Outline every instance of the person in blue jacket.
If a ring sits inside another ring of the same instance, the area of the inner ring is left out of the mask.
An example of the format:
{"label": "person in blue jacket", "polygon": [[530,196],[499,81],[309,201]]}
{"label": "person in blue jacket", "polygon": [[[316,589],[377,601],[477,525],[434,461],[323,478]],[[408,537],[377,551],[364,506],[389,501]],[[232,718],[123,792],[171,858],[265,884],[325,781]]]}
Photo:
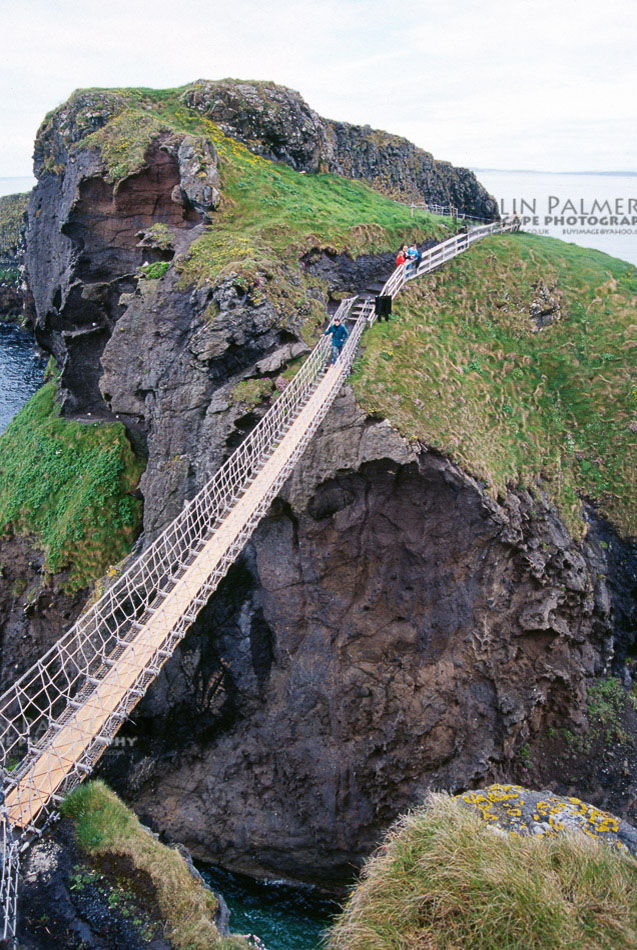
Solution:
{"label": "person in blue jacket", "polygon": [[348,329],[341,323],[340,318],[336,317],[331,325],[329,326],[324,335],[332,334],[332,364],[336,363],[348,336]]}

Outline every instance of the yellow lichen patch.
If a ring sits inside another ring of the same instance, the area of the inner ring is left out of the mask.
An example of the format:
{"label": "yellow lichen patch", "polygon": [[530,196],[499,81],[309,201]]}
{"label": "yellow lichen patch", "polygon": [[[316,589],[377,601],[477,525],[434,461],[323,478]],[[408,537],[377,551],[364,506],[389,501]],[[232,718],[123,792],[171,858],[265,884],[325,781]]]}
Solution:
{"label": "yellow lichen patch", "polygon": [[575,798],[567,798],[526,790],[518,786],[497,784],[485,789],[465,793],[459,797],[460,801],[477,813],[481,819],[490,825],[496,824],[502,829],[511,833],[529,833],[536,837],[551,837],[567,831],[578,831],[591,838],[601,838],[623,851],[627,850],[625,844],[616,838],[620,823],[617,818]]}

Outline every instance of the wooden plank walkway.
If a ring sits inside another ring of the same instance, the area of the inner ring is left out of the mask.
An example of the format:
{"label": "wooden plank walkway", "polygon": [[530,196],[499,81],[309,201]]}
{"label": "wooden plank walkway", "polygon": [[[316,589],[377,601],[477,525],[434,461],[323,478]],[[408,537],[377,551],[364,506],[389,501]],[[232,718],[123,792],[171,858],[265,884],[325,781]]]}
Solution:
{"label": "wooden plank walkway", "polygon": [[139,676],[149,665],[167,640],[174,627],[201,593],[207,582],[264,500],[287,463],[302,441],[312,421],[330,395],[339,377],[339,366],[331,366],[316,389],[254,481],[219,526],[205,546],[162,603],[77,710],[72,714],[5,800],[9,820],[14,827],[23,828],[33,822],[62,784],[129,692],[134,688]]}

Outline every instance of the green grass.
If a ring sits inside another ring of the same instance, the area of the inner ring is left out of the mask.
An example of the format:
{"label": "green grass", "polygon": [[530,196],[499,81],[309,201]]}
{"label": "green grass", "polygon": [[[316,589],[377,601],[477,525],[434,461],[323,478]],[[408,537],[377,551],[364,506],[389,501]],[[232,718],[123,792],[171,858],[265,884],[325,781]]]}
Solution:
{"label": "green grass", "polygon": [[588,687],[587,696],[587,711],[589,722],[589,730],[584,738],[585,748],[590,748],[591,744],[599,738],[603,738],[607,745],[619,743],[634,743],[634,739],[629,735],[624,727],[624,719],[626,707],[630,700],[630,695],[617,677],[607,676],[593,681]]}
{"label": "green grass", "polygon": [[136,869],[143,871],[149,875],[155,887],[159,909],[168,926],[168,936],[175,950],[245,950],[247,943],[240,937],[222,938],[213,922],[218,903],[213,893],[191,874],[179,852],[158,842],[149,831],[141,826],[137,818],[101,780],[95,780],[78,787],[63,802],[60,809],[63,815],[73,821],[80,846],[90,857],[111,854],[128,858]]}
{"label": "green grass", "polygon": [[232,402],[249,408],[256,406],[272,393],[274,386],[274,382],[270,379],[265,377],[245,380],[238,383],[230,393],[230,398]]}
{"label": "green grass", "polygon": [[251,303],[269,300],[281,315],[281,323],[311,341],[325,315],[318,297],[324,293],[323,284],[305,274],[298,261],[304,252],[316,248],[355,255],[393,250],[406,240],[444,239],[458,227],[449,221],[418,210],[412,219],[410,208],[390,200],[366,185],[330,174],[301,174],[283,164],[272,162],[255,155],[183,102],[188,87],[167,90],[125,89],[88,91],[94,101],[120,102],[120,110],[102,128],[74,143],[73,148],[95,147],[101,152],[110,181],[116,184],[142,168],[147,148],[159,134],[186,133],[212,141],[218,153],[223,204],[204,234],[191,247],[187,255],[175,262],[184,286],[230,277],[249,295]]}
{"label": "green grass", "polygon": [[66,589],[74,590],[87,585],[127,554],[141,526],[141,502],[130,494],[137,486],[143,466],[133,453],[121,423],[94,423],[87,425],[61,418],[56,402],[57,382],[51,381],[35,394],[14,418],[0,440],[0,533],[33,534],[46,555],[45,568],[50,574],[69,568]]}
{"label": "green grass", "polygon": [[378,853],[369,860],[359,883],[332,930],[327,945],[330,950],[549,950],[627,950],[637,944],[637,860],[617,854],[607,846],[579,835],[540,839],[497,833],[447,795],[433,795],[426,805],[405,817],[390,831]]}
{"label": "green grass", "polygon": [[[490,237],[429,277],[418,280],[397,298],[393,321],[376,325],[364,336],[364,354],[353,380],[358,401],[368,412],[387,417],[405,436],[444,451],[470,473],[483,480],[495,496],[510,486],[528,486],[532,490],[541,484],[575,536],[584,533],[580,497],[591,498],[622,534],[637,534],[636,455],[637,434],[631,430],[637,408],[634,362],[637,343],[637,268],[596,251],[586,250],[555,240],[520,234]],[[549,285],[560,296],[562,316],[558,322],[537,332],[528,310],[539,285]]]}

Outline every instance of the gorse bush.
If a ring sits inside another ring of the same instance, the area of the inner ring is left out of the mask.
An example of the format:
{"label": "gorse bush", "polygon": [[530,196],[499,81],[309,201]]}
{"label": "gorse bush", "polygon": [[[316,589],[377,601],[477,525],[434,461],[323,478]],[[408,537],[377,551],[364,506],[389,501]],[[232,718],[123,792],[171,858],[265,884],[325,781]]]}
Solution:
{"label": "gorse bush", "polygon": [[143,465],[134,455],[122,424],[94,423],[87,425],[61,418],[56,402],[57,383],[51,380],[18,413],[0,439],[0,533],[32,534],[46,553],[45,569],[52,573],[68,568],[67,588],[72,590],[88,584],[128,552],[141,524],[141,501],[131,495],[137,486]]}
{"label": "gorse bush", "polygon": [[328,950],[549,950],[629,950],[637,945],[637,861],[583,835],[539,839],[498,833],[446,795],[434,795],[427,804],[400,820],[387,836],[379,852],[370,859],[340,918],[332,928],[327,944]]}

